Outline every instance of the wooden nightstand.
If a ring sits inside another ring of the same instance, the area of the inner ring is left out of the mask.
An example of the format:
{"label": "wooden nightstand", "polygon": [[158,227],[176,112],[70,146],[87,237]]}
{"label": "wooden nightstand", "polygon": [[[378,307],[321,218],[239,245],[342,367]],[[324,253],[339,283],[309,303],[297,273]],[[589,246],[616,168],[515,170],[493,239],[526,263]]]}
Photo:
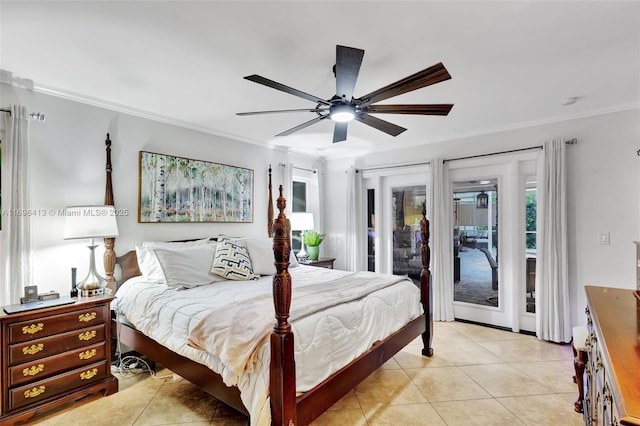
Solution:
{"label": "wooden nightstand", "polygon": [[333,265],[335,260],[335,258],[325,258],[321,257],[316,260],[309,260],[299,263],[306,265],[326,268],[331,269],[333,269]]}
{"label": "wooden nightstand", "polygon": [[1,341],[0,363],[2,368],[1,389],[0,424],[5,425],[27,420],[35,414],[103,390],[107,396],[118,391],[118,380],[111,374],[110,329],[110,309],[111,295],[77,299],[73,304],[34,310],[8,315],[0,311]]}

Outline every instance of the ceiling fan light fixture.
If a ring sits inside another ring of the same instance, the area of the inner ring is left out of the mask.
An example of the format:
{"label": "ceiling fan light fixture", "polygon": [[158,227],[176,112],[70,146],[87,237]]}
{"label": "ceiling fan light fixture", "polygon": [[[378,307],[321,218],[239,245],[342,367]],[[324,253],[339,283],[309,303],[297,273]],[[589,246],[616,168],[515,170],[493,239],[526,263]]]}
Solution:
{"label": "ceiling fan light fixture", "polygon": [[352,121],[355,117],[356,112],[355,110],[355,106],[347,104],[337,104],[331,106],[329,116],[334,122],[338,122],[343,123]]}

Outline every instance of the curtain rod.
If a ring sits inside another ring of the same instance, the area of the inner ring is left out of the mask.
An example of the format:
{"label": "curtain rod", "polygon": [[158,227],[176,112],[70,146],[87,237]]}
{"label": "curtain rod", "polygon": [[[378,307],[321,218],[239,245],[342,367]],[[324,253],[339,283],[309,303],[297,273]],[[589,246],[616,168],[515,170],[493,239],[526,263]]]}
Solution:
{"label": "curtain rod", "polygon": [[[33,112],[28,114],[30,118],[41,122],[45,122],[46,118],[45,114],[38,112]],[[11,110],[9,109],[4,108],[0,108],[0,112],[4,112],[9,113],[10,116],[11,114]]]}
{"label": "curtain rod", "polygon": [[[309,169],[296,166],[292,166],[292,168],[305,171],[311,172],[315,174],[318,171],[315,169]],[[284,163],[279,163],[280,168],[281,167],[285,167],[287,165]]]}
{"label": "curtain rod", "polygon": [[[448,159],[442,160],[445,162],[468,159],[479,158],[487,156],[498,155],[526,151],[538,149],[542,149],[544,145],[540,145],[531,147],[509,150],[493,153],[475,155],[455,158]],[[567,145],[572,145],[577,144],[577,140],[578,139],[574,138],[564,142]]]}
{"label": "curtain rod", "polygon": [[[498,152],[481,154],[469,156],[455,158],[445,159],[442,161],[447,162],[468,159],[479,158],[489,156],[504,154],[519,152],[537,149],[542,149],[544,145],[540,145],[536,146]],[[356,172],[376,170],[397,168],[402,167],[408,167],[422,165],[429,165],[430,163],[428,160],[427,162],[413,163],[374,167],[369,168],[357,169]],[[573,138],[564,143],[568,145],[573,145],[577,144],[577,139]]]}

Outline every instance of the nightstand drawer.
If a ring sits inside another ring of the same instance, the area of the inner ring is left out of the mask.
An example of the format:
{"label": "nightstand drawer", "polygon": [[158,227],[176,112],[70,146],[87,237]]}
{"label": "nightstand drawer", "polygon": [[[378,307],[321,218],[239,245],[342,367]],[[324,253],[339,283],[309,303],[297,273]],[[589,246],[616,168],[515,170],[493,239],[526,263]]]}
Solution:
{"label": "nightstand drawer", "polygon": [[29,341],[40,338],[96,324],[104,323],[103,309],[100,306],[92,309],[85,309],[58,315],[54,315],[33,320],[14,323],[9,325],[9,344]]}
{"label": "nightstand drawer", "polygon": [[103,361],[56,376],[13,389],[9,391],[9,410],[14,409],[54,396],[59,395],[64,392],[107,377],[107,372],[110,367],[106,361]]}
{"label": "nightstand drawer", "polygon": [[9,368],[9,387],[42,379],[67,370],[96,362],[106,358],[104,342],[100,342],[92,346],[79,348],[65,353],[44,358],[31,362],[22,364]]}
{"label": "nightstand drawer", "polygon": [[22,343],[9,345],[9,365],[13,366],[17,364],[29,362],[53,355],[60,354],[67,351],[91,345],[105,340],[105,325],[102,324],[98,326],[75,330],[57,335]]}

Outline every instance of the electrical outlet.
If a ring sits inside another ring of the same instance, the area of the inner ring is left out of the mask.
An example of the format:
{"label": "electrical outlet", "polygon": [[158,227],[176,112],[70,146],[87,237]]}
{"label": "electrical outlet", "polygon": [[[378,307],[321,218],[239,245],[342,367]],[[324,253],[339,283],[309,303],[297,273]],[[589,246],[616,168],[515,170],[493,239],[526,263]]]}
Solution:
{"label": "electrical outlet", "polygon": [[610,241],[610,236],[609,232],[605,232],[603,233],[599,233],[599,241],[600,245],[609,245]]}

